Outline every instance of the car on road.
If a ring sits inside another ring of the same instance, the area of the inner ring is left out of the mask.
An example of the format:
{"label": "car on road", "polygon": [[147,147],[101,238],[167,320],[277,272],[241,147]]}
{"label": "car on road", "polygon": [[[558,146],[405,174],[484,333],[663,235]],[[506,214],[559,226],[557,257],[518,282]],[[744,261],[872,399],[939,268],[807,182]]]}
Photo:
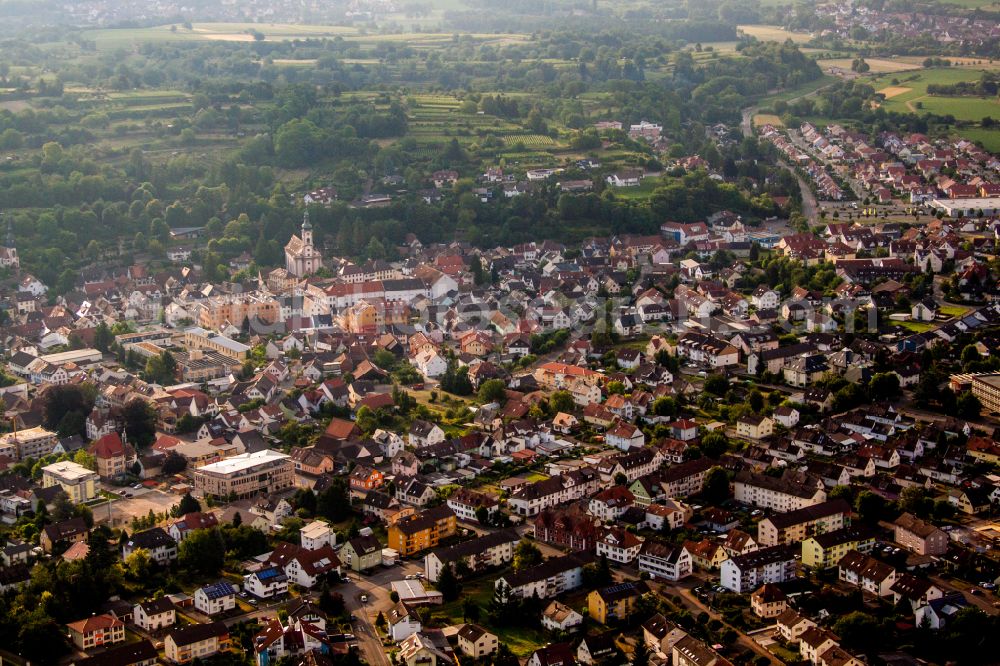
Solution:
{"label": "car on road", "polygon": [[360,601],[363,603],[367,603],[368,599],[368,596],[364,594],[363,593],[360,597]]}
{"label": "car on road", "polygon": [[250,597],[252,598],[248,598],[248,603],[254,606],[256,606],[258,603],[257,599]]}
{"label": "car on road", "polygon": [[980,589],[973,587],[969,589],[969,593],[975,596],[979,596],[983,593]]}
{"label": "car on road", "polygon": [[994,590],[998,587],[995,583],[987,581],[980,584],[980,588],[981,587],[986,590]]}

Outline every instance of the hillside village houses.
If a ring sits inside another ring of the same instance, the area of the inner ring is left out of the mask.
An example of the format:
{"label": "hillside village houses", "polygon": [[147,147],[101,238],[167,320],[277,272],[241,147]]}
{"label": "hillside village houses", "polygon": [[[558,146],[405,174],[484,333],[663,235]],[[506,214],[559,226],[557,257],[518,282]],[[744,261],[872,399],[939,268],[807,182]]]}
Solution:
{"label": "hillside village houses", "polygon": [[[722,663],[741,642],[717,649],[651,617],[637,617],[643,595],[668,594],[679,580],[696,595],[715,586],[741,596],[816,664],[850,664],[858,656],[828,633],[833,622],[791,604],[805,568],[836,571],[837,595],[858,587],[870,597],[909,599],[913,615],[944,626],[965,602],[923,587],[939,568],[960,566],[977,547],[989,553],[989,513],[1000,484],[990,465],[1000,461],[1000,444],[986,408],[976,419],[904,408],[939,350],[971,365],[938,383],[990,404],[996,373],[987,372],[1000,320],[984,245],[944,218],[903,232],[886,224],[831,223],[819,234],[799,235],[722,211],[705,222],[663,221],[656,235],[586,239],[573,248],[547,240],[485,250],[461,241],[422,245],[416,239],[364,263],[336,256],[307,218],[285,248],[285,265],[242,284],[208,283],[194,265],[153,274],[110,266],[50,302],[26,289],[3,329],[10,386],[0,389],[8,430],[0,438],[0,508],[7,526],[48,512],[36,541],[0,544],[0,588],[23,586],[38,559],[84,557],[94,531],[81,517],[51,518],[70,504],[94,503],[93,525],[114,528],[114,556],[134,562],[148,552],[152,567],[182,568],[193,536],[243,530],[252,551],[225,558],[225,575],[193,576],[190,595],[128,597],[132,620],[73,621],[83,646],[118,640],[117,621],[159,635],[165,652],[182,661],[223,649],[230,641],[226,624],[257,605],[264,619],[254,644],[257,660],[349,648],[308,617],[277,618],[277,607],[303,591],[343,594],[355,615],[386,619],[386,634],[409,664],[451,659],[445,628],[468,654],[487,655],[503,643],[488,613],[453,626],[435,613],[427,620],[419,606],[443,601],[449,570],[466,585],[484,584],[515,600],[545,600],[532,617],[554,633],[549,645],[520,656],[540,666],[614,649],[616,637],[582,630],[585,593],[612,632],[642,631],[672,663]],[[956,287],[984,297],[956,315],[931,292],[915,297],[920,334],[897,327],[845,335],[843,307],[885,316],[912,291],[915,261],[937,266],[932,256],[957,267]],[[749,261],[750,242],[810,268],[825,263],[838,282],[825,293],[771,279]],[[84,387],[91,400],[74,435],[46,419],[47,393]],[[98,349],[97,325],[121,323],[155,289],[162,309]],[[647,592],[588,584],[602,566],[655,580]],[[854,401],[844,387],[873,379],[907,392]],[[950,502],[967,522],[984,521],[956,540],[938,516]],[[873,521],[860,501],[901,506],[920,493],[907,509]],[[541,558],[515,570],[525,533],[535,539]],[[188,494],[201,504],[198,511],[170,511]],[[404,592],[396,602],[380,591],[392,582]],[[384,646],[357,634],[367,656]],[[19,473],[27,460],[43,462],[36,475]],[[55,332],[82,344],[49,345]],[[633,174],[621,172],[613,186],[630,187]],[[717,249],[732,253],[726,265],[711,261]],[[134,420],[139,409],[149,416],[149,432]],[[945,163],[974,150],[955,148]],[[872,178],[891,177],[872,162]],[[147,371],[167,360],[163,377]]]}

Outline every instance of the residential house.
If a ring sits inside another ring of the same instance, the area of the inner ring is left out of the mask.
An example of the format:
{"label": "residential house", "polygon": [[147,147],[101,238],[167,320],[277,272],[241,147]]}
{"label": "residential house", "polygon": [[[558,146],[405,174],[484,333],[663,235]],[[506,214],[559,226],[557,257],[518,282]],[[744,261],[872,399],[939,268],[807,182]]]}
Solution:
{"label": "residential house", "polygon": [[557,601],[552,601],[542,613],[542,627],[550,631],[561,632],[568,631],[583,624],[583,616],[579,613],[571,608]]}
{"label": "residential house", "polygon": [[663,579],[671,581],[677,581],[693,574],[693,560],[691,554],[682,546],[675,546],[653,538],[648,538],[642,543],[638,557],[638,571],[648,573],[651,579]]}
{"label": "residential house", "polygon": [[853,550],[866,554],[871,552],[875,544],[875,536],[871,530],[864,526],[847,526],[842,528],[808,537],[802,541],[802,565],[815,569],[824,569],[837,566],[842,557],[848,552]]}
{"label": "residential house", "polygon": [[605,530],[596,543],[596,549],[597,555],[607,557],[610,561],[622,564],[629,564],[637,558],[642,544],[642,539],[629,531],[618,527],[612,527]]}
{"label": "residential house", "polygon": [[843,582],[860,588],[865,591],[880,597],[888,597],[891,593],[891,588],[896,579],[897,574],[893,567],[865,554],[855,551],[850,551],[838,561],[839,571],[838,578]]}
{"label": "residential house", "polygon": [[751,608],[756,615],[762,619],[771,619],[779,616],[785,612],[788,608],[787,597],[781,589],[775,585],[767,583],[756,590],[751,594]]}
{"label": "residential house", "polygon": [[401,641],[417,632],[421,631],[422,625],[419,616],[404,602],[400,600],[385,616],[388,626],[388,633],[391,639],[395,642]]}
{"label": "residential house", "polygon": [[136,604],[133,609],[133,622],[142,629],[148,632],[152,632],[172,626],[176,623],[176,608],[172,601],[164,596],[156,599],[147,600]]}
{"label": "residential house", "polygon": [[148,551],[152,559],[160,565],[166,565],[177,558],[178,552],[178,546],[176,540],[160,527],[155,527],[150,529],[134,533],[123,547],[123,557],[126,558],[137,550],[142,549]]}
{"label": "residential house", "polygon": [[212,584],[200,587],[194,593],[194,608],[207,615],[212,616],[232,610],[236,607],[236,590],[230,582],[224,579]]}
{"label": "residential house", "polygon": [[634,582],[630,581],[591,591],[587,597],[589,616],[596,621],[605,625],[615,622],[625,621],[635,610],[639,599],[649,589],[643,581]]}
{"label": "residential house", "polygon": [[456,530],[456,515],[448,506],[440,506],[425,511],[414,516],[404,518],[389,527],[388,534],[388,545],[403,557],[409,556],[437,546],[440,541],[455,534]]}
{"label": "residential house", "polygon": [[723,562],[720,568],[720,584],[725,588],[738,594],[748,592],[766,583],[781,583],[795,578],[796,562],[793,550],[786,546],[778,545],[757,550],[747,554],[734,557]]}
{"label": "residential house", "polygon": [[457,642],[460,652],[474,659],[480,659],[492,654],[498,650],[499,640],[496,635],[475,624],[466,624],[458,631]]}
{"label": "residential house", "polygon": [[910,551],[920,555],[944,555],[948,548],[949,538],[947,533],[931,524],[909,513],[903,513],[893,523],[894,541]]}
{"label": "residential house", "polygon": [[267,599],[287,593],[289,580],[285,572],[279,566],[267,566],[257,571],[244,576],[244,590],[258,598]]}
{"label": "residential house", "polygon": [[70,638],[75,646],[80,649],[86,650],[115,644],[126,641],[125,624],[112,614],[100,614],[67,624]]}
{"label": "residential house", "polygon": [[764,546],[798,543],[810,536],[839,529],[850,523],[851,506],[844,500],[840,498],[774,515],[758,522],[758,543]]}
{"label": "residential house", "polygon": [[341,548],[339,554],[341,561],[355,571],[360,573],[369,571],[382,564],[382,544],[373,536],[358,536],[347,541]]}
{"label": "residential house", "polygon": [[578,588],[582,585],[582,573],[583,567],[595,561],[596,557],[592,553],[578,552],[550,559],[540,564],[521,571],[502,574],[495,582],[495,586],[498,590],[505,589],[511,597],[525,598],[533,596],[544,599],[551,598]]}
{"label": "residential house", "polygon": [[185,664],[197,659],[205,659],[221,652],[228,650],[230,643],[228,627],[220,621],[206,624],[194,624],[172,629],[167,635],[164,641],[164,651],[166,659],[175,664]]}

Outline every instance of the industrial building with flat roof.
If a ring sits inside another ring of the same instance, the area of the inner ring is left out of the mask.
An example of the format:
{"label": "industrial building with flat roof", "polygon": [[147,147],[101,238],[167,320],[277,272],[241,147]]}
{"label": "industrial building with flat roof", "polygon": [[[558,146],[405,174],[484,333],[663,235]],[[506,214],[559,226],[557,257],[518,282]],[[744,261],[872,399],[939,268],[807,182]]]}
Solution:
{"label": "industrial building with flat roof", "polygon": [[261,451],[233,456],[224,460],[206,465],[197,469],[194,474],[195,489],[204,496],[247,498],[255,496],[263,492],[267,494],[292,487],[294,479],[294,465],[292,459],[286,454],[267,449]]}
{"label": "industrial building with flat roof", "polygon": [[943,211],[948,217],[964,217],[995,216],[1000,214],[1000,197],[985,197],[981,198],[935,199],[930,202],[930,207]]}
{"label": "industrial building with flat roof", "polygon": [[984,411],[990,414],[995,413],[1000,413],[1000,374],[986,374],[972,377],[971,386],[971,392],[975,397],[979,399]]}
{"label": "industrial building with flat roof", "polygon": [[184,331],[184,345],[190,349],[214,351],[225,356],[242,361],[246,359],[250,350],[249,346],[215,332],[199,327],[192,327]]}

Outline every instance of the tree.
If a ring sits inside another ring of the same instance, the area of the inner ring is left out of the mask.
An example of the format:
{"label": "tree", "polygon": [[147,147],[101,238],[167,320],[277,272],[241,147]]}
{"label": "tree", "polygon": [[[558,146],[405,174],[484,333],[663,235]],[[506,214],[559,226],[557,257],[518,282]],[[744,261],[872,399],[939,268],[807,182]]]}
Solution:
{"label": "tree", "polygon": [[293,498],[293,503],[296,509],[304,510],[308,516],[312,516],[316,513],[317,507],[317,499],[315,494],[311,489],[303,488],[297,491]]}
{"label": "tree", "polygon": [[168,475],[177,474],[184,471],[187,466],[187,461],[185,457],[174,451],[169,451],[165,457],[161,469],[162,473]]}
{"label": "tree", "polygon": [[538,547],[528,540],[522,539],[519,543],[515,550],[514,556],[513,567],[515,571],[522,571],[542,562],[542,554]]}
{"label": "tree", "polygon": [[885,500],[876,493],[867,490],[859,493],[855,500],[854,507],[859,519],[863,522],[870,525],[877,524],[882,517],[885,507]]}
{"label": "tree", "polygon": [[214,576],[219,574],[225,562],[225,544],[218,529],[200,529],[190,532],[180,544],[178,551],[178,562],[185,569],[196,572],[206,576]]}
{"label": "tree", "polygon": [[186,493],[174,508],[172,514],[176,517],[182,516],[189,513],[200,512],[202,507],[199,501],[191,496],[190,493]]}
{"label": "tree", "polygon": [[494,623],[502,626],[511,621],[511,617],[516,608],[516,604],[510,595],[510,588],[502,578],[495,583],[494,593],[490,603],[490,617]]}
{"label": "tree", "polygon": [[326,592],[320,596],[319,604],[321,609],[330,616],[338,616],[344,613],[345,609],[345,601],[343,595],[337,592],[327,590]]}
{"label": "tree", "polygon": [[880,640],[879,624],[876,618],[866,613],[854,611],[838,619],[833,626],[833,630],[841,639],[844,648],[858,650],[867,653],[878,645]]}
{"label": "tree", "polygon": [[492,666],[518,666],[520,662],[518,658],[514,655],[506,643],[500,643],[497,650],[493,656]]}
{"label": "tree", "polygon": [[652,408],[654,415],[659,416],[673,417],[677,415],[678,411],[677,401],[673,397],[667,396],[662,396],[654,401]]}
{"label": "tree", "polygon": [[900,510],[906,512],[912,513],[925,518],[931,511],[933,504],[932,500],[928,497],[927,492],[922,486],[906,486],[900,493],[898,504]]}
{"label": "tree", "polygon": [[445,602],[449,602],[457,599],[461,591],[461,585],[458,580],[453,569],[450,565],[445,565],[442,569],[437,584],[438,591],[440,591]]}
{"label": "tree", "polygon": [[485,506],[478,506],[475,512],[475,516],[478,523],[482,525],[486,526],[490,524],[490,513],[489,509]]}
{"label": "tree", "polygon": [[631,666],[648,666],[649,662],[649,651],[645,641],[640,637],[633,652],[631,660]]}
{"label": "tree", "polygon": [[140,582],[147,580],[153,565],[153,561],[149,551],[143,548],[133,550],[125,559],[124,563],[126,574],[130,579]]}
{"label": "tree", "polygon": [[103,320],[95,327],[94,336],[94,347],[103,352],[108,352],[110,349],[114,341],[114,337],[109,326]]}
{"label": "tree", "polygon": [[852,502],[853,497],[853,489],[848,485],[837,485],[830,490],[827,496],[827,500],[842,499]]}
{"label": "tree", "polygon": [[729,441],[727,436],[722,432],[717,430],[709,433],[702,437],[699,446],[702,453],[707,457],[717,459],[727,451],[729,447]]}
{"label": "tree", "polygon": [[964,391],[957,399],[956,406],[958,417],[965,419],[978,419],[982,409],[981,401],[969,391]]}
{"label": "tree", "polygon": [[481,403],[503,403],[505,399],[506,384],[500,379],[489,379],[482,383],[478,391],[478,397]]}
{"label": "tree", "polygon": [[58,663],[63,655],[70,650],[62,630],[44,610],[40,605],[19,619],[17,638],[22,655],[35,663]]}
{"label": "tree", "polygon": [[702,495],[709,504],[718,504],[729,498],[729,474],[722,468],[717,466],[710,469],[706,474],[702,491]]}
{"label": "tree", "polygon": [[346,484],[342,477],[335,477],[330,485],[319,494],[316,505],[316,513],[334,522],[341,522],[351,516],[351,506]]}
{"label": "tree", "polygon": [[869,393],[873,399],[878,400],[897,397],[900,393],[899,375],[891,373],[879,373],[874,375],[871,379],[869,385]]}
{"label": "tree", "polygon": [[717,374],[712,374],[705,378],[703,389],[707,392],[720,396],[722,396],[726,394],[730,387],[729,381],[725,376]]}
{"label": "tree", "polygon": [[123,415],[124,427],[128,440],[139,448],[148,447],[155,440],[157,415],[151,405],[143,399],[137,398],[128,402],[123,409]]}
{"label": "tree", "polygon": [[755,388],[749,392],[747,399],[747,403],[752,411],[755,413],[760,413],[764,406],[764,399],[761,393]]}
{"label": "tree", "polygon": [[61,438],[75,434],[86,435],[85,426],[85,421],[93,406],[96,393],[92,385],[67,385],[49,386],[45,391],[42,398],[43,425],[50,430],[56,430]]}
{"label": "tree", "polygon": [[172,384],[176,378],[177,365],[176,360],[169,350],[165,350],[158,355],[150,357],[147,361],[145,368],[145,373],[147,381],[160,384]]}
{"label": "tree", "polygon": [[553,392],[549,399],[549,405],[553,415],[560,412],[571,413],[575,407],[575,403],[571,394],[567,391],[563,390]]}
{"label": "tree", "polygon": [[466,596],[463,601],[463,617],[464,621],[474,623],[478,622],[480,618],[480,607],[472,597]]}
{"label": "tree", "polygon": [[387,625],[386,619],[382,611],[379,611],[375,621],[375,626],[381,630],[384,631]]}

